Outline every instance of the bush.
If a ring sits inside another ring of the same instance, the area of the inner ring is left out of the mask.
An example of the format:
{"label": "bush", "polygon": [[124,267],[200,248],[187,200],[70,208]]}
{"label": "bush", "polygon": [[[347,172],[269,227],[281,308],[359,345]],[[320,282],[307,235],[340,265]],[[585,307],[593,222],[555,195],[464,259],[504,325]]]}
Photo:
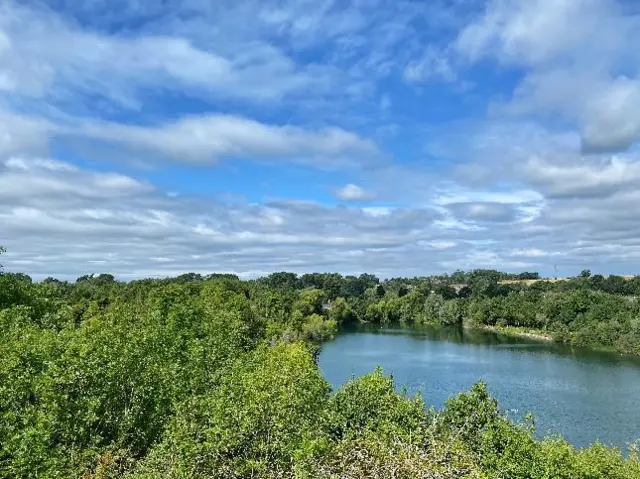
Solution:
{"label": "bush", "polygon": [[137,469],[132,477],[139,478],[202,477],[259,477],[270,471],[291,470],[296,456],[305,454],[305,450],[321,439],[317,424],[324,405],[328,399],[329,387],[317,369],[310,353],[302,343],[260,349],[239,360],[213,392],[187,400],[173,420],[164,440]]}

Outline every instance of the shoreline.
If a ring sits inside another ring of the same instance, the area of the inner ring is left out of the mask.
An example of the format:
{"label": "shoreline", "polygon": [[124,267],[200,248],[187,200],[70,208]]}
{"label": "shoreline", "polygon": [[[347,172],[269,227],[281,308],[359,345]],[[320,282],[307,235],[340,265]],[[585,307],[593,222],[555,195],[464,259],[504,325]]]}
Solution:
{"label": "shoreline", "polygon": [[516,327],[510,326],[505,327],[485,325],[464,325],[464,329],[475,329],[497,333],[508,336],[526,338],[546,342],[556,342],[552,335],[541,331],[521,329]]}
{"label": "shoreline", "polygon": [[[551,332],[547,332],[542,330],[522,328],[513,326],[501,326],[477,324],[464,321],[461,325],[457,326],[469,331],[479,331],[490,332],[514,338],[528,339],[548,344],[555,344],[562,345],[583,350],[588,350],[602,353],[606,353],[635,358],[640,358],[640,353],[622,351],[615,348],[606,346],[599,344],[577,345],[569,341],[565,342],[556,340]],[[405,326],[408,324],[400,322],[393,322],[385,324],[388,327],[395,324]],[[444,325],[430,324],[419,325],[422,326],[448,327]],[[377,324],[383,327],[380,323],[372,323],[362,322],[358,324]]]}
{"label": "shoreline", "polygon": [[464,328],[469,329],[475,329],[492,332],[508,336],[515,337],[526,338],[548,343],[564,344],[573,348],[603,353],[606,353],[635,358],[639,358],[640,354],[625,352],[618,350],[614,348],[601,345],[589,345],[577,346],[571,343],[563,343],[555,340],[551,334],[538,330],[530,330],[522,329],[512,326],[503,327],[486,325],[465,325]]}

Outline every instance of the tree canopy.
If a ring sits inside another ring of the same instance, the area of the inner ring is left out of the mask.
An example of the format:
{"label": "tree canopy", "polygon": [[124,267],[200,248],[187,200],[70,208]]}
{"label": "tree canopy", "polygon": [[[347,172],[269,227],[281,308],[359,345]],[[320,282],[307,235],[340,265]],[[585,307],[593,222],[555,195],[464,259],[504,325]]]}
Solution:
{"label": "tree canopy", "polygon": [[356,321],[459,325],[465,322],[541,328],[577,344],[603,344],[638,353],[639,335],[637,295],[640,281],[592,276],[561,283],[502,283],[502,276],[478,271],[464,274],[470,283],[458,283],[461,276],[381,280],[371,275],[353,276],[281,273],[245,282],[232,275],[185,275],[175,278],[119,282],[110,274],[89,275],[71,283],[50,278],[36,283],[24,274],[0,273],[0,478],[287,478],[454,478],[635,478],[640,477],[638,457],[598,445],[578,450],[560,438],[535,439],[532,423],[511,423],[482,383],[448,401],[439,412],[401,391],[381,369],[351,381],[333,394],[314,361],[320,342],[333,337],[341,326]]}

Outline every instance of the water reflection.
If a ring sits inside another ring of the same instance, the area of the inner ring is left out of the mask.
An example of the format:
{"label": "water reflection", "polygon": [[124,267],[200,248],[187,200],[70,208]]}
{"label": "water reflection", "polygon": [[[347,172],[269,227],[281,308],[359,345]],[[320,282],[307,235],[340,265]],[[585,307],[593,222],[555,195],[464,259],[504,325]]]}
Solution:
{"label": "water reflection", "polygon": [[345,326],[340,334],[366,333],[388,336],[398,335],[418,340],[444,342],[459,344],[496,347],[514,350],[525,350],[536,353],[545,353],[570,357],[579,361],[591,361],[600,365],[609,364],[613,366],[626,365],[640,368],[640,357],[612,352],[574,346],[526,337],[511,336],[495,332],[458,326],[408,325],[400,327],[396,326],[389,327],[377,324],[357,324]]}
{"label": "water reflection", "polygon": [[440,407],[448,397],[469,388],[481,378],[505,410],[521,416],[527,412],[534,412],[540,434],[560,433],[576,445],[586,445],[598,440],[623,447],[640,436],[640,362],[640,358],[578,348],[527,338],[515,338],[491,332],[450,327],[381,327],[377,325],[356,325],[344,330],[337,339],[324,346],[319,359],[320,367],[329,381],[337,387],[353,376],[371,372],[378,364],[394,376],[398,385],[405,385],[412,392],[421,392],[428,404]]}

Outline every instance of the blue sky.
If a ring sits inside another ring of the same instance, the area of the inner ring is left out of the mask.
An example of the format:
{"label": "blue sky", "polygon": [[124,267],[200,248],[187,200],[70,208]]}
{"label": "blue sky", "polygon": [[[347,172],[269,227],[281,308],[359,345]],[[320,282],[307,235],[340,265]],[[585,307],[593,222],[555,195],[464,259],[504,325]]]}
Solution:
{"label": "blue sky", "polygon": [[610,0],[285,1],[120,0],[0,1],[0,243],[9,249],[3,260],[6,270],[72,279],[86,273],[111,272],[123,279],[197,272],[229,271],[249,278],[275,271],[336,271],[345,274],[371,272],[382,276],[421,275],[479,267],[572,276],[585,267],[601,273],[637,274],[640,264],[640,165],[637,142],[640,137],[640,12],[637,2]]}

